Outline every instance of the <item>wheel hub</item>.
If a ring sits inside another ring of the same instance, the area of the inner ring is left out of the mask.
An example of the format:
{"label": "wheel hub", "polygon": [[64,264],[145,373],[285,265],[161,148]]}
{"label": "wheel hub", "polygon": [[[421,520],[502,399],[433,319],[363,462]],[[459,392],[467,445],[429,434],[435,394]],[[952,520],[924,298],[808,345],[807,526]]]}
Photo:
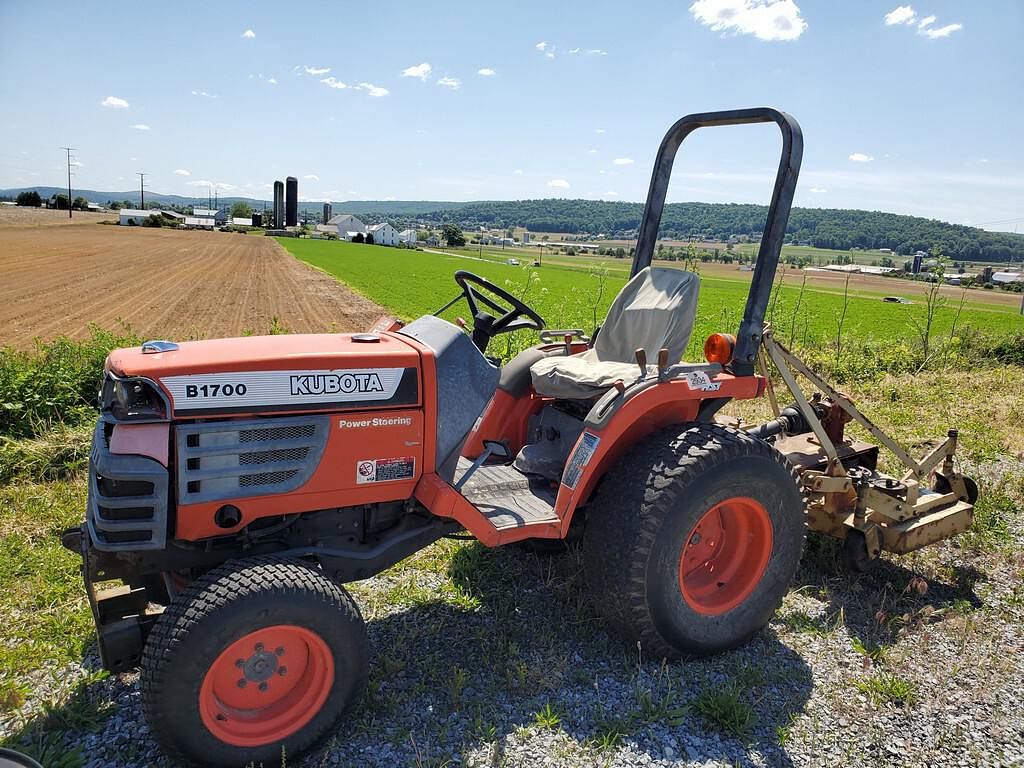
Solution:
{"label": "wheel hub", "polygon": [[763,505],[750,497],[732,497],[712,506],[697,522],[684,541],[679,559],[679,587],[685,601],[697,612],[707,615],[718,615],[733,609],[747,599],[761,581],[772,551],[773,533],[770,519]]}

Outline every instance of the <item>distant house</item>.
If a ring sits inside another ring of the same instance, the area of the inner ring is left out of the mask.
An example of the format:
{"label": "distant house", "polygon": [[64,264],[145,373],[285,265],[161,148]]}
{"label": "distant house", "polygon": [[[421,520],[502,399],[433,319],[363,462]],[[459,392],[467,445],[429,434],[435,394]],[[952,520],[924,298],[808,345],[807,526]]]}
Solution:
{"label": "distant house", "polygon": [[405,244],[415,246],[417,243],[417,233],[415,229],[406,229],[398,232],[398,242],[401,244]]}
{"label": "distant house", "polygon": [[320,231],[333,231],[337,233],[341,239],[352,241],[356,234],[366,234],[367,230],[366,224],[354,216],[349,214],[338,214],[333,216],[327,221],[326,226],[331,227],[331,229]]}
{"label": "distant house", "polygon": [[398,244],[398,231],[389,223],[385,222],[368,227],[366,234],[367,238],[372,235],[374,244],[394,246]]}
{"label": "distant house", "polygon": [[232,225],[239,226],[252,226],[252,216],[246,217],[233,217],[231,220]]}

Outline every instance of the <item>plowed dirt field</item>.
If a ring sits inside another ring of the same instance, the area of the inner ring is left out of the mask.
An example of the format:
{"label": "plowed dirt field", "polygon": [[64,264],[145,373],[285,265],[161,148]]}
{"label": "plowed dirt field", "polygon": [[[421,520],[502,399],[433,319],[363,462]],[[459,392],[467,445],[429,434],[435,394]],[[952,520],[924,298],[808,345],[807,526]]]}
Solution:
{"label": "plowed dirt field", "polygon": [[193,339],[269,332],[275,323],[293,333],[364,330],[383,312],[378,306],[324,274],[296,260],[271,239],[262,236],[98,225],[94,222],[60,226],[29,225],[0,216],[0,345],[30,346],[34,338],[47,340],[63,334],[77,339],[87,335],[89,323],[116,331],[126,324],[139,336],[150,338]]}

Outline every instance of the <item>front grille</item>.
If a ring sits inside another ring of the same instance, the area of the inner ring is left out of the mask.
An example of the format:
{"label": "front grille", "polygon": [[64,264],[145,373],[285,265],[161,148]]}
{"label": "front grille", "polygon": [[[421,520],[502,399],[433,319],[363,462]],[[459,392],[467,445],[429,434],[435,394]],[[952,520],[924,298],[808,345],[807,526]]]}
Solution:
{"label": "front grille", "polygon": [[177,426],[179,501],[183,504],[230,499],[248,496],[291,492],[309,480],[319,462],[326,444],[329,425],[329,416],[305,416],[190,424]]}
{"label": "front grille", "polygon": [[100,551],[127,551],[161,549],[166,543],[168,474],[164,466],[152,458],[140,455],[112,454],[109,449],[110,424],[101,418],[95,428],[90,455],[89,478],[86,521],[93,545]]}

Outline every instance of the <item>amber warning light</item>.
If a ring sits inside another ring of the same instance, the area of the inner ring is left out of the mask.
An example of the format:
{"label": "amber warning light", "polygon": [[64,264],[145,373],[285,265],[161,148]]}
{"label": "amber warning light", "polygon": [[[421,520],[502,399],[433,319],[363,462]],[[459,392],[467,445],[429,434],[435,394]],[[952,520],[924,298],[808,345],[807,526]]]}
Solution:
{"label": "amber warning light", "polygon": [[716,333],[709,336],[704,344],[704,353],[706,360],[710,363],[718,363],[724,366],[730,362],[732,358],[735,345],[735,337],[729,334]]}

